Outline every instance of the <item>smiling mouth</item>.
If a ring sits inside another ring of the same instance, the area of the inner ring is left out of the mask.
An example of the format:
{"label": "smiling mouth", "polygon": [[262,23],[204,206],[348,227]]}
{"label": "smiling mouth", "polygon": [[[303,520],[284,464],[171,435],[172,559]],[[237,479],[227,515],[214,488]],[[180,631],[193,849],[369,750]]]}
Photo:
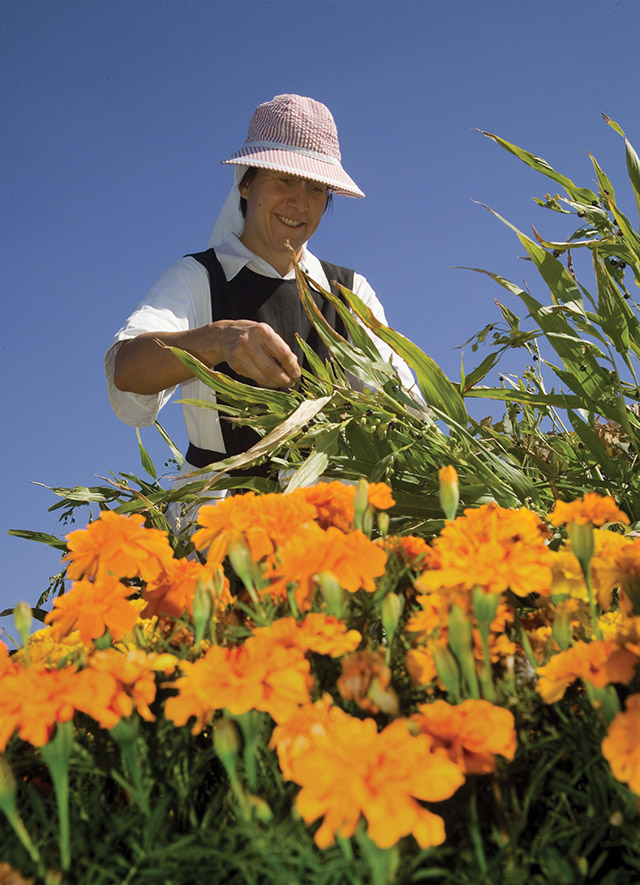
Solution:
{"label": "smiling mouth", "polygon": [[297,228],[303,226],[304,222],[294,220],[287,217],[276,214],[276,218],[284,224],[289,227],[293,228]]}

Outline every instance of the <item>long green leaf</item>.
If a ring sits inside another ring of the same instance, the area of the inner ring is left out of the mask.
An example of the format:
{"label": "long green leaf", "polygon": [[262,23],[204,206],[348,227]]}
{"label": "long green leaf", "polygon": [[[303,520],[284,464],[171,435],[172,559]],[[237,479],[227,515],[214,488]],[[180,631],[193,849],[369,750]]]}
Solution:
{"label": "long green leaf", "polygon": [[598,202],[598,197],[592,190],[575,186],[573,181],[555,170],[543,159],[517,146],[494,134],[480,130],[475,130],[489,138],[532,168],[561,185],[573,200],[584,202]]}
{"label": "long green leaf", "polygon": [[396,331],[382,324],[363,301],[354,294],[344,290],[344,294],[352,310],[373,332],[393,349],[409,366],[415,372],[419,387],[428,405],[438,409],[444,415],[452,418],[458,424],[467,425],[467,414],[463,399],[456,387],[433,360],[412,342]]}
{"label": "long green leaf", "polygon": [[182,467],[184,461],[184,457],[162,425],[158,421],[154,421],[154,426],[168,446],[173,456],[177,463],[179,468]]}
{"label": "long green leaf", "polygon": [[292,476],[287,485],[286,492],[311,485],[325,472],[329,462],[329,457],[337,451],[337,444],[343,426],[337,426],[322,435],[311,453]]}
{"label": "long green leaf", "polygon": [[11,529],[6,533],[12,536],[18,537],[44,544],[58,550],[66,550],[67,546],[65,541],[60,539],[53,535],[41,532],[25,530]]}
{"label": "long green leaf", "polygon": [[143,469],[155,480],[157,480],[157,473],[153,462],[145,448],[142,441],[139,429],[136,427],[136,434],[139,446],[141,462]]}

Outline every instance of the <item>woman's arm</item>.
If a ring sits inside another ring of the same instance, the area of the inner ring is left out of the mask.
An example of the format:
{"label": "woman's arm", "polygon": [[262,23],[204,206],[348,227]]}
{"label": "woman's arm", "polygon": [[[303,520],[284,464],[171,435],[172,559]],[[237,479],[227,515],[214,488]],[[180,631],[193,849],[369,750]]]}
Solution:
{"label": "woman's arm", "polygon": [[286,343],[269,325],[248,320],[220,320],[190,330],[171,332],[146,332],[123,342],[115,356],[114,383],[118,390],[148,395],[172,387],[193,377],[193,373],[166,348],[176,347],[189,352],[210,368],[226,362],[238,375],[252,379],[261,386],[272,388],[292,386],[300,375],[300,368],[296,357]]}

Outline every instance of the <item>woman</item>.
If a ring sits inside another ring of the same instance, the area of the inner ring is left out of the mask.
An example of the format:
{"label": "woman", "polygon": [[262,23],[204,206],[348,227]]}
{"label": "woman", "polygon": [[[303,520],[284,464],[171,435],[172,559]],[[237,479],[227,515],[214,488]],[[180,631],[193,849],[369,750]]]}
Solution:
{"label": "woman", "polygon": [[[280,95],[256,108],[244,146],[223,163],[235,165],[234,184],[212,233],[209,250],[179,259],[160,276],[146,297],[116,336],[105,361],[111,401],[116,414],[126,423],[138,427],[150,426],[179,383],[183,398],[215,402],[215,395],[162,345],[176,346],[195,355],[205,364],[268,388],[293,386],[299,377],[302,353],[296,342],[296,332],[323,356],[322,345],[301,306],[295,282],[291,250],[312,279],[327,290],[332,279],[355,291],[381,321],[386,323],[381,305],[363,276],[319,261],[305,245],[317,228],[333,193],[362,198],[364,194],[342,168],[336,127],[329,109],[318,101],[297,95]],[[220,422],[217,411],[186,405],[182,406],[190,444],[182,474],[244,450],[256,439],[251,430],[232,428],[228,422]],[[410,371],[382,342],[376,341],[384,357],[393,361],[407,390],[415,386]],[[340,321],[328,301],[316,293],[318,305],[332,325],[341,332]]]}

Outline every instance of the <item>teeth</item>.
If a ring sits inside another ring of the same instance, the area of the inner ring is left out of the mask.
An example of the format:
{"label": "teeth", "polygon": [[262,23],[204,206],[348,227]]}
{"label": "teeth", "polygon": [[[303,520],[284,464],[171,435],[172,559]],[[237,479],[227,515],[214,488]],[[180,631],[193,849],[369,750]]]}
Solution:
{"label": "teeth", "polygon": [[302,222],[297,221],[281,216],[277,216],[280,221],[288,226],[293,227],[298,227],[302,225]]}

